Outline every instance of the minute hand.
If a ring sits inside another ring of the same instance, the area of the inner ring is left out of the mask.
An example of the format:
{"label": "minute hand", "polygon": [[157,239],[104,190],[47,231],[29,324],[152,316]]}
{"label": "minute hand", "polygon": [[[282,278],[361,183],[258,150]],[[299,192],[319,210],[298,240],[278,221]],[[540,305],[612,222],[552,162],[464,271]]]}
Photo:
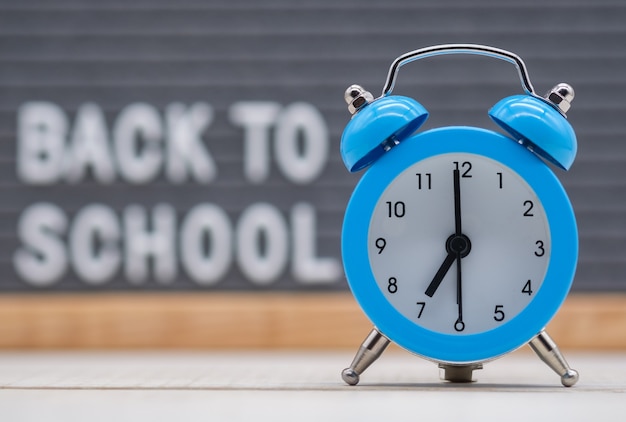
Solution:
{"label": "minute hand", "polygon": [[460,189],[460,171],[457,169],[453,171],[454,187],[454,196],[455,218],[455,236],[462,236],[461,210]]}
{"label": "minute hand", "polygon": [[[454,326],[455,330],[460,332],[464,330],[465,326],[463,319],[462,308],[463,310],[462,299],[462,267],[461,262],[462,254],[462,250],[456,250],[457,270],[457,294],[458,318]],[[458,169],[454,171],[454,192],[455,214],[455,238],[463,239],[464,244],[466,237],[462,235],[461,214],[460,182],[460,173]],[[465,246],[469,246],[468,242]]]}

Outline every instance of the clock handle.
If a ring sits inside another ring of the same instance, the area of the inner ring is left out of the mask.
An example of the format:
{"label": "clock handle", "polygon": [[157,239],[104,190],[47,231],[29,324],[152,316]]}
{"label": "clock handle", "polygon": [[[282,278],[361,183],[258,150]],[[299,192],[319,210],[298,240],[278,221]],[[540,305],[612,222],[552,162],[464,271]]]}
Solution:
{"label": "clock handle", "polygon": [[466,54],[481,55],[503,60],[512,64],[517,68],[521,83],[524,90],[527,94],[540,98],[535,92],[531,82],[524,62],[519,56],[511,52],[501,49],[489,46],[472,44],[446,44],[428,47],[412,51],[404,54],[395,59],[389,69],[387,79],[382,92],[383,97],[390,95],[395,83],[397,77],[397,73],[400,67],[413,61],[429,57],[447,54]]}
{"label": "clock handle", "polygon": [[563,386],[570,387],[574,385],[579,380],[579,375],[577,371],[571,368],[558,348],[556,344],[544,329],[538,335],[529,342],[529,345],[538,356],[545,363],[555,372],[560,376]]}
{"label": "clock handle", "polygon": [[375,328],[374,327],[359,348],[350,366],[342,371],[342,378],[347,384],[352,385],[358,384],[360,375],[375,361],[379,358],[391,341]]}

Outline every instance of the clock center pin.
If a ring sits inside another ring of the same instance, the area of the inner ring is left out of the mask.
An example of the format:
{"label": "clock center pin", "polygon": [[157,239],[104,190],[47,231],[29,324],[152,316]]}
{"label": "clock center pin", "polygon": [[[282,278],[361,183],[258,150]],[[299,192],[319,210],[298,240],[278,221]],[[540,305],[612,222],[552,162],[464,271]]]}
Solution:
{"label": "clock center pin", "polygon": [[467,256],[471,250],[471,241],[467,236],[463,234],[459,235],[453,234],[447,239],[446,244],[446,251],[449,253],[459,254],[462,259]]}

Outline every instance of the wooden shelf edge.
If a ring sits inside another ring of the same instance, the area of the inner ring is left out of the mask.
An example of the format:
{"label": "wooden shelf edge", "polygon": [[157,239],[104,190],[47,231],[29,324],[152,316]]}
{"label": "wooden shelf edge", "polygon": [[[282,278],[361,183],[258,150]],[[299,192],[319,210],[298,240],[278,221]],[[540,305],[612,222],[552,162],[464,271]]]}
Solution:
{"label": "wooden shelf edge", "polygon": [[[246,348],[269,349],[277,348],[316,349],[356,348],[371,329],[371,325],[348,292],[334,293],[157,293],[23,295],[13,294],[0,296],[0,349],[239,349]],[[584,350],[626,350],[626,294],[571,294],[547,330],[561,348]]]}

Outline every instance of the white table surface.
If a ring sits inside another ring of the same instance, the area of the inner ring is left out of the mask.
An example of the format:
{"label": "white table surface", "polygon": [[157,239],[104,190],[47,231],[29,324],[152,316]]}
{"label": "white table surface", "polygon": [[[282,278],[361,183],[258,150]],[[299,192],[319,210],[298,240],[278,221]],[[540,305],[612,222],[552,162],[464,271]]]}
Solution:
{"label": "white table surface", "polygon": [[439,370],[436,365],[398,350],[392,350],[383,355],[361,378],[361,383],[355,387],[344,385],[339,373],[352,359],[352,352],[40,352],[0,352],[0,420],[4,422],[35,421],[86,421],[90,422],[151,421],[295,421],[482,421],[626,421],[626,354],[594,354],[566,353],[567,361],[582,374],[579,383],[571,388],[561,387],[558,376],[530,352],[518,352],[486,364],[484,369],[475,373],[478,382],[467,384],[453,384],[439,381]]}

